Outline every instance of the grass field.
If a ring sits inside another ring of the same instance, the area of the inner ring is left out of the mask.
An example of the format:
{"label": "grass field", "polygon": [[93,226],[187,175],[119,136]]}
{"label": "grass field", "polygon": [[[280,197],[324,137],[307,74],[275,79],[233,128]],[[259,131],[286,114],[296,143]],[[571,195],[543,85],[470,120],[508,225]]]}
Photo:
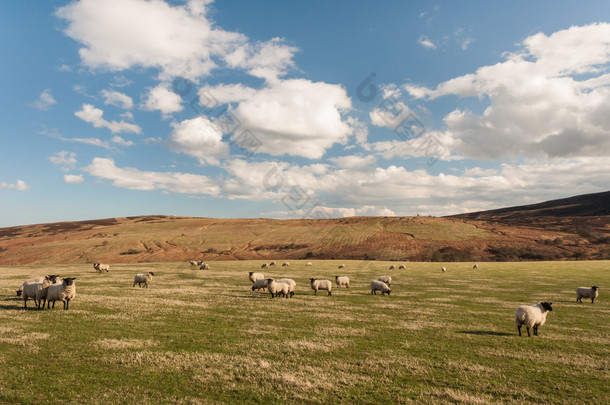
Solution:
{"label": "grass field", "polygon": [[[90,265],[0,267],[0,403],[166,403],[189,404],[228,403],[471,403],[608,404],[610,375],[610,262],[553,262],[479,263],[479,270],[472,269],[472,263],[407,263],[407,270],[388,270],[388,262],[345,261],[347,268],[338,272],[338,261],[313,261],[313,267],[305,267],[304,261],[291,261],[291,267],[265,269],[265,275],[292,277],[298,284],[294,299],[270,298],[269,294],[251,292],[247,272],[260,270],[260,261],[212,262],[210,271],[193,270],[185,263],[113,264],[110,273],[96,274]],[[76,276],[77,297],[64,312],[60,303],[54,310],[25,310],[14,292],[27,277],[46,274]],[[516,306],[551,300],[554,308],[537,338],[518,337],[513,318]],[[351,288],[313,295],[308,277],[330,278],[339,273],[350,276]],[[392,296],[370,296],[369,282],[384,273],[393,275]],[[575,302],[575,287],[600,285],[600,297],[595,304]],[[152,270],[156,274],[149,289],[132,288],[133,274]]]}

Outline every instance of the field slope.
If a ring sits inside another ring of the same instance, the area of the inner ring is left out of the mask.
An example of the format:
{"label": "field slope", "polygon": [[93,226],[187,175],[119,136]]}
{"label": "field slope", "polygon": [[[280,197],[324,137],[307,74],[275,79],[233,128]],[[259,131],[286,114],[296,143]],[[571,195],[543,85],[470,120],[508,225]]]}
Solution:
{"label": "field slope", "polygon": [[[313,261],[313,267],[305,267],[304,261],[292,261],[289,268],[271,268],[269,276],[291,275],[299,285],[294,299],[271,298],[265,293],[250,292],[247,272],[260,269],[260,261],[212,261],[210,271],[193,270],[183,262],[115,264],[110,273],[96,274],[88,264],[0,267],[0,403],[167,403],[190,404],[225,403],[381,403],[474,404],[551,403],[555,404],[606,403],[610,376],[610,307],[605,286],[610,286],[609,262],[479,263],[479,270],[472,269],[472,263],[407,263],[407,270],[395,271],[392,296],[370,296],[369,281],[388,272],[389,262],[343,261],[348,268],[340,271],[351,278],[351,289],[333,290],[333,296],[312,293],[307,284],[308,277],[333,277],[340,261]],[[69,310],[25,310],[13,291],[29,276],[51,273],[76,277],[77,297]],[[532,304],[541,300],[552,301],[554,310],[536,338],[518,337],[513,321],[514,309],[521,304]],[[576,304],[574,288],[595,284],[602,287],[597,303]],[[156,275],[149,289],[132,288],[133,274],[153,270]]]}

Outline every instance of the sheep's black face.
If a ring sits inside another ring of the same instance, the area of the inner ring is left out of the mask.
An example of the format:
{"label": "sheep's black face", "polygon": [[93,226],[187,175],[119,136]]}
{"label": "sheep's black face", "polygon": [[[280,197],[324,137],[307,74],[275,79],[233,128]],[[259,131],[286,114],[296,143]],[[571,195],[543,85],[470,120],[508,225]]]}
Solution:
{"label": "sheep's black face", "polygon": [[63,283],[68,286],[73,285],[75,278],[64,278]]}
{"label": "sheep's black face", "polygon": [[310,278],[310,282],[312,283],[317,280],[314,278]]}
{"label": "sheep's black face", "polygon": [[598,288],[599,287],[595,286],[590,287],[595,291],[598,289]]}
{"label": "sheep's black face", "polygon": [[552,311],[553,310],[551,306],[553,304],[549,302],[542,302],[541,304],[543,307],[544,308],[548,311]]}
{"label": "sheep's black face", "polygon": [[21,290],[17,290],[17,296],[21,296],[22,295],[22,291]]}
{"label": "sheep's black face", "polygon": [[149,274],[154,276],[154,273],[153,272],[149,272]]}
{"label": "sheep's black face", "polygon": [[253,272],[249,272],[249,275],[252,276]]}

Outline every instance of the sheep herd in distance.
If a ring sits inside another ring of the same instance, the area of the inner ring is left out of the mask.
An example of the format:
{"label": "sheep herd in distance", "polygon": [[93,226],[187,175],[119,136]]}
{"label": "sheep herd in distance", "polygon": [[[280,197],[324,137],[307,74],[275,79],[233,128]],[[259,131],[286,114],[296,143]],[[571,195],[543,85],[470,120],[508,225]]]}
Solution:
{"label": "sheep herd in distance", "polygon": [[[46,303],[47,309],[54,308],[56,301],[62,301],[64,310],[68,310],[70,302],[76,297],[76,290],[75,277],[66,277],[60,280],[60,275],[36,276],[24,281],[17,291],[17,295],[24,300],[24,309],[27,309],[27,301],[32,297],[38,310],[44,309]],[[525,325],[529,338],[531,329],[534,336],[538,336],[538,328],[545,324],[548,313],[553,311],[552,302],[541,302],[531,305],[521,305],[515,310],[514,320],[520,337],[521,327]],[[292,298],[295,294],[297,284],[292,278],[270,278],[259,272],[251,271],[248,276],[251,286],[251,291],[267,290],[272,298],[279,297]],[[392,275],[383,275],[370,282],[371,295],[375,295],[378,291],[389,296],[391,292]],[[592,305],[599,294],[599,289],[596,285],[591,287],[577,287],[576,292],[576,302],[582,303],[582,298],[591,299]],[[333,284],[330,280],[311,277],[310,286],[316,296],[318,291],[326,291],[328,296],[332,295]],[[148,288],[153,279],[154,272],[135,274],[132,287]],[[349,290],[351,280],[345,275],[334,275],[336,288],[344,287]],[[190,260],[188,264],[201,270],[211,270],[210,264],[200,261]],[[93,268],[97,273],[110,272],[110,264],[93,263]],[[260,269],[268,269],[278,264],[274,261],[260,265]],[[282,262],[281,267],[286,268],[290,267],[290,262]],[[406,265],[400,264],[398,270],[407,270]],[[338,270],[345,269],[346,264],[338,264]],[[396,270],[396,265],[392,264],[387,270]],[[306,262],[305,267],[311,267],[313,262]],[[446,273],[448,268],[442,266],[441,272]],[[471,267],[476,270],[480,268],[476,263]]]}

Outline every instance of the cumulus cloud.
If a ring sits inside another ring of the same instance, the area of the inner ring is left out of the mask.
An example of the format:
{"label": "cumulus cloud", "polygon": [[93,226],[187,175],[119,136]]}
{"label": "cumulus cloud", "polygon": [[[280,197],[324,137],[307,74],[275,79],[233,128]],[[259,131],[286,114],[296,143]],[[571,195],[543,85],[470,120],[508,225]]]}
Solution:
{"label": "cumulus cloud", "polygon": [[259,140],[261,144],[257,151],[277,156],[282,155],[300,156],[312,159],[319,159],[324,155],[326,150],[336,144],[345,144],[354,130],[341,115],[351,108],[351,101],[344,88],[338,85],[310,81],[305,79],[278,80],[260,89],[254,89],[240,85],[223,85],[202,88],[199,92],[201,103],[205,105],[212,99],[220,103],[237,103],[236,107],[229,109],[234,127],[222,131],[236,134],[246,129],[252,132]]}
{"label": "cumulus cloud", "polygon": [[84,182],[84,177],[81,175],[64,174],[64,182],[66,183],[75,184],[79,184]]}
{"label": "cumulus cloud", "polygon": [[170,146],[174,151],[187,154],[197,158],[201,164],[208,164],[217,165],[221,159],[228,157],[229,151],[229,145],[222,141],[222,133],[219,128],[205,117],[201,116],[192,119],[185,120],[179,123],[173,123],[173,130],[169,138],[169,142]]}
{"label": "cumulus cloud", "polygon": [[436,49],[437,47],[430,39],[429,37],[425,35],[421,35],[418,40],[419,43],[426,48],[431,49]]}
{"label": "cumulus cloud", "polygon": [[151,111],[157,110],[166,115],[174,113],[183,110],[182,101],[181,97],[177,94],[169,90],[165,84],[161,84],[157,86],[149,89],[145,99],[143,108],[146,110]]}
{"label": "cumulus cloud", "polygon": [[0,190],[6,189],[10,189],[20,191],[25,191],[30,189],[30,187],[23,181],[19,179],[13,184],[4,182],[0,182]]}
{"label": "cumulus cloud", "polygon": [[113,90],[102,90],[101,94],[104,99],[104,104],[108,105],[108,104],[124,109],[131,109],[133,106],[133,102],[132,98],[120,92]]}
{"label": "cumulus cloud", "polygon": [[125,139],[119,136],[115,136],[112,138],[112,142],[122,146],[133,146],[134,144],[134,142],[125,140]]}
{"label": "cumulus cloud", "polygon": [[48,160],[54,164],[60,166],[62,166],[64,170],[68,170],[70,168],[74,167],[77,161],[76,158],[76,154],[73,152],[63,151],[59,151],[55,155],[48,157]]}
{"label": "cumulus cloud", "polygon": [[45,89],[40,95],[37,100],[29,104],[29,106],[45,111],[50,109],[54,105],[56,104],[56,101],[52,95],[50,89]]}
{"label": "cumulus cloud", "polygon": [[91,175],[100,179],[111,181],[111,185],[121,188],[136,190],[161,190],[165,192],[177,193],[215,195],[219,194],[219,188],[215,181],[206,176],[200,175],[176,172],[163,172],[141,171],[135,168],[128,167],[122,168],[116,166],[113,159],[97,157],[93,159],[91,164],[83,169],[85,171]]}
{"label": "cumulus cloud", "polygon": [[451,79],[432,89],[405,84],[405,89],[416,98],[433,99],[447,95],[456,95],[462,97],[476,97],[490,103],[481,114],[465,109],[457,108],[444,117],[447,136],[453,139],[455,149],[468,157],[480,159],[498,159],[506,157],[531,156],[561,157],[606,156],[610,153],[610,75],[608,71],[610,59],[610,23],[601,23],[584,26],[575,26],[548,35],[540,33],[527,37],[517,52],[507,53],[503,62],[479,68],[476,72]]}
{"label": "cumulus cloud", "polygon": [[122,120],[120,122],[114,121],[108,121],[103,118],[103,111],[90,104],[83,104],[81,110],[74,113],[74,115],[86,122],[93,124],[94,127],[99,128],[107,128],[113,133],[128,132],[140,134],[142,130],[138,125],[126,122]]}

